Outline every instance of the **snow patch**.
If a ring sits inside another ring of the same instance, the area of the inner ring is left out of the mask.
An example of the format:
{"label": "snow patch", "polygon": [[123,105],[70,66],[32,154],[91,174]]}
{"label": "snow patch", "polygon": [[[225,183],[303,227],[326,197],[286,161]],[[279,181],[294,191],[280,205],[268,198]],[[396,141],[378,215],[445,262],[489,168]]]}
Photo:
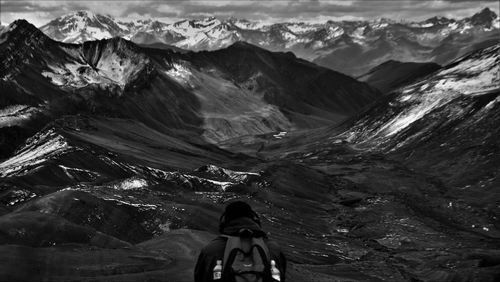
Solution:
{"label": "snow patch", "polygon": [[287,28],[292,32],[296,34],[304,34],[309,32],[314,31],[317,29],[317,26],[304,23],[289,23],[291,24],[287,24]]}
{"label": "snow patch", "polygon": [[[499,56],[500,46],[495,46],[467,55],[448,67],[438,72],[429,79],[417,82],[402,89],[398,98],[387,105],[392,108],[381,120],[371,121],[372,126],[366,124],[366,120],[360,121],[358,128],[349,131],[345,134],[355,139],[357,135],[363,136],[363,142],[371,142],[376,140],[379,145],[384,144],[385,140],[407,129],[413,124],[436,109],[444,107],[461,96],[470,95],[482,95],[500,88],[500,62]],[[463,111],[450,109],[448,118],[452,119],[463,115]],[[495,99],[487,104],[481,111],[489,111],[499,100]],[[428,130],[424,128],[413,134],[411,138],[424,134]],[[400,142],[399,146],[405,142]]]}
{"label": "snow patch", "polygon": [[235,26],[241,29],[252,30],[256,30],[261,29],[268,25],[267,23],[261,21],[257,21],[237,20],[233,20],[232,23]]}
{"label": "snow patch", "polygon": [[188,85],[189,80],[192,75],[191,71],[185,66],[185,65],[177,63],[172,64],[172,68],[164,72],[168,75],[168,76],[183,85]]}
{"label": "snow patch", "polygon": [[43,71],[42,74],[45,77],[51,80],[54,85],[78,88],[84,87],[90,84],[104,84],[113,82],[108,79],[100,76],[91,66],[82,64],[72,63],[68,63],[61,66],[49,65],[47,71]]}
{"label": "snow patch", "polygon": [[113,185],[114,190],[115,189],[122,190],[126,190],[143,188],[148,186],[148,182],[144,179],[140,178],[131,178],[124,180],[117,184]]}
{"label": "snow patch", "polygon": [[328,29],[328,35],[325,39],[325,40],[329,40],[334,39],[344,34],[344,29],[338,26],[332,27],[333,26],[329,26]]}
{"label": "snow patch", "polygon": [[450,30],[454,30],[458,29],[459,26],[458,23],[454,22],[453,23],[449,23],[448,26],[448,27]]}
{"label": "snow patch", "polygon": [[277,139],[281,139],[288,133],[284,131],[282,132],[277,133],[279,134],[274,134],[273,137]]}
{"label": "snow patch", "polygon": [[8,127],[21,124],[25,121],[29,120],[32,116],[40,111],[39,109],[26,105],[11,105],[0,110],[0,128],[4,127]]}
{"label": "snow patch", "polygon": [[4,177],[11,176],[17,176],[24,175],[43,163],[48,160],[56,157],[70,150],[71,148],[66,141],[64,137],[58,134],[52,129],[51,130],[38,134],[27,140],[25,146],[12,157],[1,163],[0,164],[0,176]]}
{"label": "snow patch", "polygon": [[59,166],[65,173],[68,177],[72,179],[76,177],[74,176],[77,175],[82,174],[90,176],[91,179],[96,179],[99,174],[95,172],[89,170],[77,168],[69,167],[63,165],[59,165]]}
{"label": "snow patch", "polygon": [[207,172],[215,175],[224,176],[232,179],[238,181],[243,181],[242,176],[254,175],[255,176],[260,176],[260,174],[259,173],[249,172],[236,171],[220,167],[213,165],[208,165],[206,166],[201,168],[196,171],[198,171]]}
{"label": "snow patch", "polygon": [[139,208],[154,209],[158,208],[158,205],[152,204],[134,203],[130,201],[127,201],[115,198],[101,198],[106,201],[111,201],[115,202],[119,204],[131,206]]}
{"label": "snow patch", "polygon": [[98,39],[97,40],[110,38],[114,37],[108,32],[110,31],[99,29],[101,28],[93,27],[87,27],[86,29],[88,34],[94,39]]}
{"label": "snow patch", "polygon": [[211,183],[215,185],[220,187],[222,191],[224,191],[229,187],[233,186],[235,184],[231,182],[227,182],[217,181],[209,179],[205,179],[206,181]]}

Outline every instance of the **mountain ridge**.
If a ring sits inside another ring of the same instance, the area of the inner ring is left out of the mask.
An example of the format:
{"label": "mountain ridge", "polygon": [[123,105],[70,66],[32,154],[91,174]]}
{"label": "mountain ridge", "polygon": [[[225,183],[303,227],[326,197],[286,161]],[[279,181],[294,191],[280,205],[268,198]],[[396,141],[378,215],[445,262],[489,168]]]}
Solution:
{"label": "mountain ridge", "polygon": [[[214,142],[241,135],[287,131],[297,128],[309,128],[340,121],[379,96],[378,90],[345,75],[297,58],[291,53],[272,52],[244,42],[237,42],[225,49],[215,51],[177,52],[170,50],[143,48],[132,42],[119,37],[75,44],[61,43],[50,39],[27,22],[21,21],[22,25],[2,34],[9,38],[0,47],[9,67],[2,72],[5,106],[12,107],[24,107],[21,101],[30,100],[34,111],[50,116],[76,112],[135,119],[161,132],[185,131],[192,135],[201,131],[203,139]],[[18,45],[26,43],[33,48],[21,48],[22,52],[16,52]]]}
{"label": "mountain ridge", "polygon": [[[495,13],[486,8],[471,16],[459,20],[436,17],[419,22],[400,22],[388,19],[382,19],[370,21],[348,21],[319,23],[289,22],[263,24],[232,18],[222,20],[212,17],[196,20],[183,20],[170,24],[152,20],[145,20],[126,23],[117,21],[110,27],[97,21],[98,15],[78,12],[59,18],[41,27],[43,31],[55,40],[67,42],[78,42],[93,38],[88,35],[95,31],[96,25],[101,25],[102,32],[98,33],[93,39],[120,36],[140,44],[162,43],[183,49],[196,50],[213,50],[227,47],[237,41],[246,41],[272,51],[292,51],[298,56],[335,70],[354,76],[358,76],[383,62],[391,59],[424,62],[433,61],[439,64],[446,64],[469,51],[472,43],[485,42],[498,36],[500,29],[500,21]],[[75,26],[64,35],[57,31],[66,30],[69,26]],[[90,31],[85,29],[89,25]]]}
{"label": "mountain ridge", "polygon": [[389,60],[374,68],[365,74],[357,78],[358,80],[366,82],[381,91],[382,93],[387,94],[398,87],[406,85],[416,80],[432,73],[441,68],[440,65],[433,63],[425,63],[403,62]]}

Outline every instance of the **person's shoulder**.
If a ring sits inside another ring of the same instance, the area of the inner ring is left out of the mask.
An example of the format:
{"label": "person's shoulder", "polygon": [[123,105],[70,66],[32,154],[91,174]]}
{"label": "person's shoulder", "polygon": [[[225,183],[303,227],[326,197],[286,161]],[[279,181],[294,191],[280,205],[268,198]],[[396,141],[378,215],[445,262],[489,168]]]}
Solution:
{"label": "person's shoulder", "polygon": [[213,255],[222,252],[224,252],[224,249],[226,244],[227,238],[220,236],[219,236],[214,239],[202,249],[202,253],[209,255]]}
{"label": "person's shoulder", "polygon": [[267,238],[266,237],[265,241],[269,251],[270,258],[276,261],[276,262],[279,266],[277,267],[284,273],[286,270],[286,258],[279,244],[275,241],[271,239]]}
{"label": "person's shoulder", "polygon": [[279,243],[272,239],[268,238],[267,238],[264,240],[270,251],[274,253],[280,253],[281,251],[281,247],[280,247]]}
{"label": "person's shoulder", "polygon": [[278,242],[268,237],[267,236],[264,240],[268,246],[271,246],[279,248],[280,246]]}

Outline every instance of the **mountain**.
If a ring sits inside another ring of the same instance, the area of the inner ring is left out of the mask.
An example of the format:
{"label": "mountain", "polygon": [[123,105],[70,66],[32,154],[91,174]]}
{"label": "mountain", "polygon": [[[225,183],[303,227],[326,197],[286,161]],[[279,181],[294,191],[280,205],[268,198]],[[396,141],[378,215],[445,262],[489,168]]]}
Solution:
{"label": "mountain", "polygon": [[[129,41],[119,38],[88,42],[79,45],[59,43],[50,39],[26,21],[15,21],[2,36],[4,43],[0,46],[3,56],[4,68],[0,72],[2,79],[2,106],[6,108],[10,125],[28,124],[33,120],[42,120],[37,116],[45,116],[43,120],[56,118],[66,114],[96,114],[137,120],[156,130],[166,133],[181,130],[184,135],[200,135],[203,142],[216,142],[237,136],[285,131],[303,128],[310,128],[338,122],[356,112],[379,96],[375,89],[346,76],[297,58],[292,53],[273,53],[246,43],[236,43],[225,49],[212,52],[178,52],[170,50],[143,48]],[[23,44],[29,47],[14,51]]]}
{"label": "mountain", "polygon": [[383,19],[372,21],[345,21],[339,22],[329,21],[323,24],[317,24],[290,22],[268,24],[233,18],[222,20],[212,17],[195,20],[184,20],[171,24],[150,20],[142,20],[131,22],[120,22],[109,17],[98,15],[83,11],[76,12],[56,19],[41,27],[42,31],[55,40],[66,42],[80,43],[87,40],[115,37],[119,36],[140,44],[162,43],[183,49],[196,50],[213,50],[227,47],[238,41],[244,41],[272,51],[292,51],[298,56],[329,68],[354,76],[359,76],[388,60],[423,62],[434,62],[442,65],[450,62],[464,54],[479,48],[493,45],[498,41],[500,22],[497,15],[490,9],[486,8],[471,17],[458,20],[438,17],[419,22],[399,22],[388,19]]}
{"label": "mountain", "polygon": [[[362,36],[357,39],[355,34],[347,36],[351,39],[342,41],[349,47],[327,50],[312,61],[355,76],[361,75],[370,69],[388,60],[422,62],[432,62],[442,65],[448,64],[455,59],[471,51],[484,47],[491,46],[497,43],[500,25],[496,14],[487,8],[470,18],[459,20],[440,18],[432,18],[422,22],[415,23],[381,22],[377,25],[369,25],[363,24],[359,26]],[[470,20],[481,16],[478,15],[487,15],[484,21]]]}
{"label": "mountain", "polygon": [[[442,189],[451,195],[467,195],[462,198],[487,206],[497,212],[498,198],[489,196],[498,194],[498,167],[500,163],[496,153],[499,149],[497,124],[499,116],[500,86],[499,68],[500,64],[500,44],[466,54],[448,65],[438,68],[430,74],[411,79],[389,92],[383,97],[340,125],[300,132],[259,147],[259,154],[269,154],[275,158],[284,150],[296,152],[287,157],[303,160],[307,156],[307,163],[328,171],[341,174],[346,173],[341,171],[335,172],[335,155],[352,154],[358,155],[362,159],[372,156],[376,158],[386,157],[424,175],[435,177]],[[407,68],[407,63],[388,62],[375,70],[373,74],[392,74],[392,68]],[[244,146],[234,139],[234,143],[225,143],[225,148]],[[480,193],[478,189],[489,192]],[[409,67],[418,66],[410,63]]]}
{"label": "mountain", "polygon": [[112,17],[98,14],[95,14],[88,11],[77,11],[77,12],[60,17],[51,21],[47,24],[40,28],[43,33],[49,34],[52,39],[59,41],[72,43],[75,42],[82,42],[92,40],[107,38],[124,35],[124,31],[126,30],[126,26],[119,24]]}
{"label": "mountain", "polygon": [[[142,47],[121,37],[74,44],[55,41],[27,22],[19,19],[0,34],[0,129],[3,155],[0,164],[0,276],[6,280],[21,281],[33,280],[162,281],[167,277],[175,281],[190,281],[198,251],[218,234],[218,220],[226,203],[239,198],[249,203],[259,215],[265,232],[280,244],[288,259],[287,281],[496,281],[498,271],[500,230],[498,226],[496,127],[498,120],[498,46],[470,54],[384,96],[366,83],[295,57],[292,52],[272,52],[241,41],[221,50],[192,52],[166,48]],[[187,28],[206,28],[215,18],[202,23],[182,23]],[[238,25],[258,28],[250,22],[238,21]]]}
{"label": "mountain", "polygon": [[388,61],[372,69],[368,72],[357,79],[366,82],[379,90],[383,93],[387,93],[400,87],[410,83],[413,81],[428,75],[441,68],[438,64],[432,63],[418,63],[408,62]]}
{"label": "mountain", "polygon": [[[336,216],[348,218],[349,224],[343,223],[338,230],[365,242],[371,237],[375,245],[389,252],[397,252],[402,271],[408,276],[399,279],[434,280],[469,280],[480,276],[480,280],[495,281],[499,263],[487,264],[483,256],[463,247],[466,240],[490,258],[498,258],[499,248],[490,244],[500,239],[498,220],[499,211],[499,156],[498,125],[500,114],[500,88],[499,65],[500,43],[467,54],[427,75],[403,84],[341,125],[291,133],[284,135],[245,137],[226,141],[220,145],[227,150],[241,152],[267,159],[296,162],[331,176],[351,180],[357,189],[338,192],[345,207],[351,205],[351,212],[341,209],[335,211]],[[434,248],[446,245],[450,250],[445,260],[463,265],[466,270],[459,271],[426,265],[431,260],[435,266],[438,260]],[[464,265],[477,257],[486,268],[481,270]],[[405,67],[404,63],[389,62],[389,65]],[[370,260],[370,267],[377,264]],[[416,264],[407,265],[410,260]],[[489,245],[492,249],[482,249]]]}
{"label": "mountain", "polygon": [[492,28],[493,24],[498,17],[494,12],[487,8],[484,8],[483,10],[478,13],[475,14],[471,17],[466,19],[468,22],[469,20],[472,25],[482,25],[488,28]]}
{"label": "mountain", "polygon": [[[222,204],[236,197],[243,197],[259,211],[267,230],[286,245],[285,240],[299,250],[288,257],[306,265],[288,272],[292,278],[309,279],[303,274],[308,264],[327,264],[337,260],[338,250],[317,240],[313,243],[303,240],[303,233],[312,234],[319,239],[326,231],[326,221],[315,208],[332,187],[348,187],[346,183],[293,163],[271,162],[224,150],[208,142],[246,134],[275,133],[295,127],[304,129],[327,123],[333,123],[363,107],[379,95],[378,91],[349,77],[299,59],[289,53],[273,53],[245,43],[236,43],[225,49],[213,52],[183,52],[141,47],[122,38],[88,41],[82,44],[68,44],[54,41],[26,21],[20,20],[11,24],[1,36],[0,57],[3,63],[0,72],[2,138],[6,144],[17,143],[13,150],[5,153],[0,164],[0,276],[10,280],[74,280],[90,278],[100,280],[162,280],[166,277],[180,281],[191,280],[197,252],[218,233],[218,218],[224,208]],[[295,227],[287,222],[299,216],[309,222],[311,226]],[[23,135],[14,140],[11,128],[19,130]],[[302,190],[314,179],[315,191]],[[305,197],[312,200],[306,204],[300,204]],[[273,204],[264,198],[275,199]]]}
{"label": "mountain", "polygon": [[470,53],[422,80],[410,84],[397,90],[385,101],[369,110],[345,135],[359,146],[375,148],[396,154],[416,166],[422,167],[431,174],[441,174],[444,181],[458,187],[469,185],[477,185],[486,189],[493,189],[498,186],[496,172],[498,160],[494,153],[498,148],[498,142],[495,137],[498,133],[493,125],[498,122],[500,86],[499,67],[500,45],[493,46]]}

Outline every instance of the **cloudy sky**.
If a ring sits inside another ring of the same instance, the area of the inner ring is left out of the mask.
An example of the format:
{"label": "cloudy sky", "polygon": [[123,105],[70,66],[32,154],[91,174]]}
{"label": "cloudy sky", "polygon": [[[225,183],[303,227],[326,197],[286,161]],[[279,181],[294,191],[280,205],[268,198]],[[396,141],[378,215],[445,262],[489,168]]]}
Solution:
{"label": "cloudy sky", "polygon": [[469,16],[487,6],[498,14],[499,7],[498,0],[383,0],[239,0],[234,1],[218,0],[147,0],[143,1],[127,0],[101,1],[73,0],[0,0],[0,21],[4,24],[20,18],[24,18],[36,25],[41,25],[57,17],[75,10],[89,10],[95,13],[108,14],[120,19],[154,18],[169,22],[186,18],[199,18],[213,15],[221,18],[234,17],[273,22],[294,20],[295,21],[317,21],[354,19],[374,19],[384,17],[393,19],[418,20],[427,18],[437,15],[458,18]]}

